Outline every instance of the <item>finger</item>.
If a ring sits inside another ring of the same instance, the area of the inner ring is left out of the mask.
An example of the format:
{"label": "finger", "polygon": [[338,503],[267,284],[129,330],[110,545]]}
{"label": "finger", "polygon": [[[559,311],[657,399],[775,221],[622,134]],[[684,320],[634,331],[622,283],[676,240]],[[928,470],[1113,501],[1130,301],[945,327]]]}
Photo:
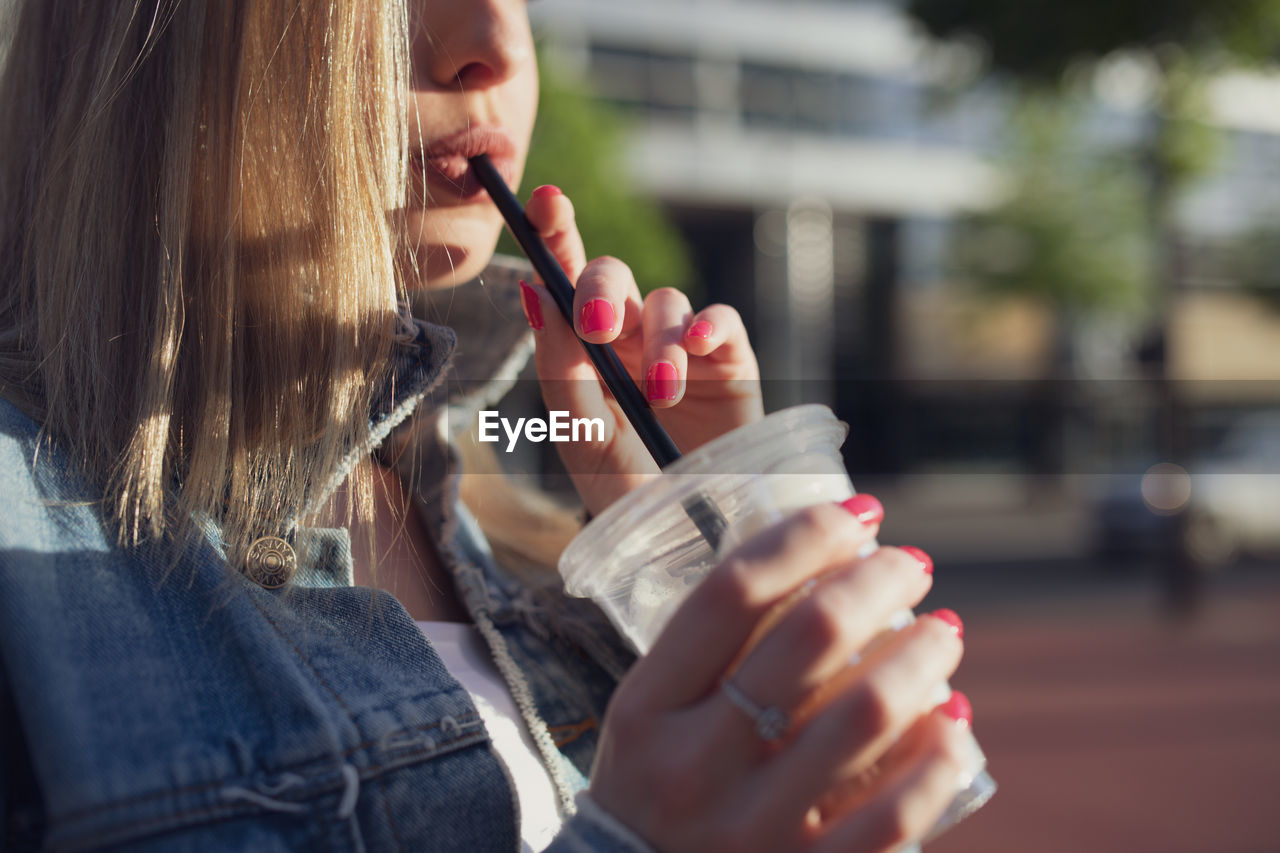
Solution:
{"label": "finger", "polygon": [[[924,733],[933,726],[931,719],[940,714],[952,720],[953,724],[968,730],[972,721],[972,710],[967,697],[962,693],[945,688],[948,695],[946,700],[935,704],[932,714],[923,714],[907,729],[871,767],[857,774],[840,779],[824,793],[818,804],[816,817],[825,824],[856,808],[874,795],[878,782],[910,761],[919,750]],[[971,774],[975,774],[985,767],[985,758],[971,733],[962,738],[961,763]]]}
{"label": "finger", "polygon": [[692,317],[685,332],[684,344],[690,354],[699,357],[712,356],[716,359],[741,364],[755,364],[754,352],[750,344],[745,326],[738,312],[729,305],[714,304],[704,308]]}
{"label": "finger", "polygon": [[687,706],[713,690],[767,612],[811,578],[856,557],[860,549],[873,543],[879,527],[878,519],[866,524],[838,504],[819,504],[800,511],[735,548],[692,592],[676,611],[649,651],[633,668],[628,680],[633,700],[657,711]]}
{"label": "finger", "polygon": [[583,241],[576,224],[574,207],[568,197],[553,185],[543,185],[532,191],[526,210],[528,219],[562,267],[571,283],[576,282],[587,262]]}
{"label": "finger", "polygon": [[641,303],[639,290],[629,267],[615,258],[605,256],[591,260],[577,278],[574,301],[574,317],[577,334],[589,342],[603,344],[632,333],[641,325]]}
{"label": "finger", "polygon": [[870,768],[855,776],[838,780],[823,793],[808,815],[815,825],[830,824],[872,798],[884,783],[886,777],[902,768],[917,758],[933,726],[930,714],[922,714],[901,736]]}
{"label": "finger", "polygon": [[781,813],[799,820],[821,795],[844,779],[866,772],[931,704],[931,695],[954,671],[963,653],[963,644],[955,630],[943,620],[925,617],[887,639],[873,654],[851,671],[842,693],[828,704],[796,736],[791,745],[779,752],[768,773],[778,787],[777,800]]}
{"label": "finger", "polygon": [[688,355],[682,343],[692,310],[687,296],[677,289],[668,287],[655,290],[644,299],[642,312],[643,344],[643,369],[646,377],[645,386],[646,397],[655,408],[673,407],[683,396],[684,380],[687,375]]}
{"label": "finger", "polygon": [[[852,667],[832,680],[815,694],[814,707],[827,704],[831,698],[844,692],[859,677],[863,667]],[[958,616],[951,610],[939,610],[922,616],[911,630],[920,630],[919,625],[933,622],[935,627],[939,621],[953,632],[958,639],[963,640],[963,627]],[[869,767],[866,756],[852,755],[844,760],[834,771],[835,778],[847,781],[857,780]],[[963,695],[952,691],[945,680],[940,680],[930,688],[921,708],[935,706],[950,700],[967,702]],[[868,661],[880,659],[887,649],[902,641],[897,632],[886,632],[872,642],[865,656]],[[894,743],[900,736],[899,731],[891,726],[882,736],[878,744],[868,750],[873,755],[882,747],[890,753],[897,748]],[[879,763],[884,759],[875,759]]]}
{"label": "finger", "polygon": [[843,816],[827,823],[813,849],[814,853],[842,853],[849,850],[892,851],[909,842],[923,838],[937,822],[967,779],[963,760],[967,730],[938,709],[926,716],[917,753],[889,773],[878,784],[875,794],[853,805]]}
{"label": "finger", "polygon": [[[794,715],[808,696],[848,667],[849,659],[889,625],[892,615],[916,605],[930,589],[931,578],[919,560],[902,550],[885,547],[869,557],[825,577],[811,592],[784,615],[773,629],[756,644],[732,676],[736,687],[762,706],[775,706]],[[729,726],[750,730],[753,722],[725,702]]]}
{"label": "finger", "polygon": [[520,281],[521,301],[529,325],[534,330],[535,350],[534,359],[544,403],[549,411],[568,411],[584,417],[600,416],[606,409],[605,397],[590,362],[570,327],[556,307],[545,286]]}

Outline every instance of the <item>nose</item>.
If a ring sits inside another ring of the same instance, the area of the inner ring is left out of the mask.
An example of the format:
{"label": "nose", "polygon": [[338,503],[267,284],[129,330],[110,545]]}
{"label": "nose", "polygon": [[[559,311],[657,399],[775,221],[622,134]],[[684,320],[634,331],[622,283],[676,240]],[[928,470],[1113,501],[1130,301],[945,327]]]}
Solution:
{"label": "nose", "polygon": [[412,56],[416,88],[435,88],[475,90],[497,85],[511,78],[525,62],[529,61],[532,51],[524,0],[426,0],[416,8],[426,7],[413,29]]}

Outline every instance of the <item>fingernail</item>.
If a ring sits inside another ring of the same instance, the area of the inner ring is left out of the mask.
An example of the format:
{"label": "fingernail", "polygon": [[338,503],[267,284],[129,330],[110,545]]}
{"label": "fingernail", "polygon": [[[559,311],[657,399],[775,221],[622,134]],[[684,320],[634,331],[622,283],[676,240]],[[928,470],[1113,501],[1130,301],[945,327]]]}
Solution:
{"label": "fingernail", "polygon": [[530,327],[535,330],[541,330],[544,324],[540,306],[540,301],[530,285],[523,280],[519,281],[521,303],[527,321]]}
{"label": "fingernail", "polygon": [[932,612],[926,615],[939,619],[952,627],[958,638],[964,639],[964,627],[961,619],[956,612],[950,609],[944,608]]}
{"label": "fingernail", "polygon": [[613,306],[609,300],[601,298],[594,298],[584,304],[580,313],[579,324],[583,334],[589,334],[597,332],[611,332],[615,325],[615,314]]}
{"label": "fingernail", "polygon": [[934,564],[930,556],[922,550],[913,546],[902,546],[900,549],[908,554],[918,561],[926,574],[932,575],[934,571]]}
{"label": "fingernail", "polygon": [[698,321],[691,325],[687,332],[687,336],[702,339],[708,339],[711,337],[713,330],[712,324],[707,321]]}
{"label": "fingernail", "polygon": [[971,704],[966,695],[958,691],[953,690],[950,698],[938,707],[944,714],[961,725],[966,727],[972,725],[973,715]]}
{"label": "fingernail", "polygon": [[654,363],[648,371],[646,380],[647,396],[650,401],[664,400],[673,401],[677,398],[679,382],[678,375],[675,366],[668,362],[660,361]]}
{"label": "fingernail", "polygon": [[553,185],[543,185],[534,189],[531,194],[531,200],[535,198],[541,198],[558,196],[563,194],[559,188]]}
{"label": "fingernail", "polygon": [[878,523],[884,519],[884,509],[880,501],[870,494],[860,493],[842,502],[841,506],[854,515],[864,526]]}

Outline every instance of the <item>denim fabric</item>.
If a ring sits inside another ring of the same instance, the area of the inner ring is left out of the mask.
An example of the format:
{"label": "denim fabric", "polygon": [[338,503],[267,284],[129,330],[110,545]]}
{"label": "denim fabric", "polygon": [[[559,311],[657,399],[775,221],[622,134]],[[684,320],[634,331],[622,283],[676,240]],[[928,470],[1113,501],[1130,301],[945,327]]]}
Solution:
{"label": "denim fabric", "polygon": [[[101,517],[96,495],[56,445],[41,441],[37,424],[0,399],[0,475],[5,485],[0,529],[0,849],[217,850],[519,850],[514,789],[469,696],[448,671],[398,601],[380,590],[351,586],[350,545],[346,530],[295,530],[301,567],[293,584],[265,590],[228,567],[215,530],[183,552],[176,568],[163,544],[122,549]],[[533,589],[492,559],[482,535],[456,501],[455,458],[445,442],[419,455],[443,471],[424,500],[443,559],[537,738],[565,800],[584,787],[605,703],[633,658],[593,604],[565,598],[552,574]],[[372,413],[379,437],[423,421],[422,400],[451,368],[452,334],[421,321],[399,352],[395,383]],[[553,850],[643,850],[643,844],[591,807],[569,819]]]}

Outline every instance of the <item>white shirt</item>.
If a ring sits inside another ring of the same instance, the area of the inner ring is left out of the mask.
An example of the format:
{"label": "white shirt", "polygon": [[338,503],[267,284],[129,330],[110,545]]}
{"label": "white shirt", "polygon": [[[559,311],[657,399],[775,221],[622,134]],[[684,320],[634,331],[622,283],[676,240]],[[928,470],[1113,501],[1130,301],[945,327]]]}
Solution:
{"label": "white shirt", "polygon": [[554,786],[508,687],[498,671],[477,628],[469,623],[417,621],[418,625],[449,671],[470,694],[500,758],[506,765],[514,781],[520,808],[520,831],[523,853],[535,853],[548,846],[559,830],[563,819],[558,810]]}

